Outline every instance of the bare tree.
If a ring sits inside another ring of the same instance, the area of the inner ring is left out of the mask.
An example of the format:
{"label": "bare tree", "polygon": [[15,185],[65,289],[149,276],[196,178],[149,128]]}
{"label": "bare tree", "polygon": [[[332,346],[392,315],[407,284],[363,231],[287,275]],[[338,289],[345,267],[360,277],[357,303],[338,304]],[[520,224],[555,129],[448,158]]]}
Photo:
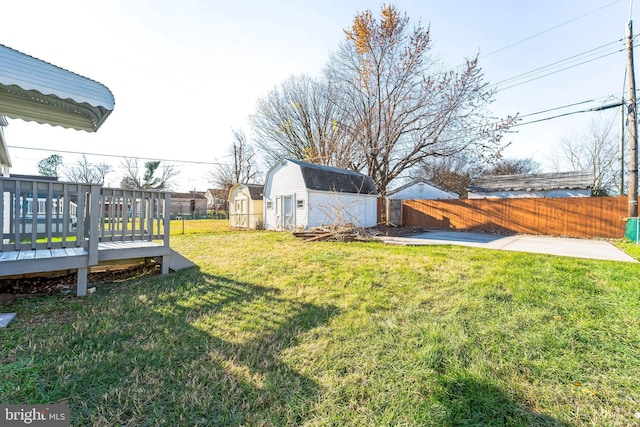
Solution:
{"label": "bare tree", "polygon": [[67,180],[75,182],[104,184],[105,178],[107,174],[113,171],[113,169],[109,164],[102,162],[104,163],[91,164],[84,153],[75,165],[65,169],[64,174]]}
{"label": "bare tree", "polygon": [[337,97],[336,102],[340,109],[340,127],[346,130],[348,137],[357,147],[357,157],[350,159],[355,169],[365,171],[373,178],[380,194],[384,195],[390,181],[429,157],[451,155],[469,149],[498,152],[504,147],[500,140],[513,121],[512,116],[502,120],[492,119],[487,116],[486,108],[495,95],[485,82],[476,56],[457,71],[441,71],[430,56],[431,46],[430,31],[418,25],[411,28],[406,14],[402,15],[394,6],[382,6],[380,22],[376,20],[369,10],[357,15],[351,28],[345,30],[346,39],[330,60],[326,75]]}
{"label": "bare tree", "polygon": [[293,76],[258,101],[257,110],[251,117],[252,128],[257,137],[257,145],[265,154],[268,161],[272,163],[283,157],[290,157],[314,163],[346,168],[350,166],[350,162],[353,156],[352,147],[344,137],[346,132],[340,127],[340,109],[335,103],[335,95],[329,81],[314,79],[307,76]]}
{"label": "bare tree", "polygon": [[542,168],[540,163],[531,158],[524,158],[520,159],[514,158],[504,158],[499,160],[494,164],[489,166],[484,172],[483,175],[511,175],[534,174],[542,173]]}
{"label": "bare tree", "polygon": [[245,183],[256,182],[260,179],[260,175],[253,146],[248,142],[245,133],[240,129],[233,129],[233,144],[228,149],[227,159],[230,159],[230,162],[218,164],[209,174],[209,182],[214,185],[227,191],[234,185],[238,183]]}
{"label": "bare tree", "polygon": [[[121,188],[128,189],[157,190],[167,190],[171,188],[171,180],[180,173],[172,166],[160,167],[161,161],[149,161],[144,164],[145,170],[141,177],[138,161],[133,159],[125,158],[122,163],[123,172],[123,177],[120,183]],[[160,170],[159,174],[155,173]]]}
{"label": "bare tree", "polygon": [[444,189],[458,194],[463,198],[467,198],[467,188],[471,180],[482,175],[484,170],[485,161],[472,153],[463,151],[449,156],[433,156],[425,158],[421,163],[416,173],[411,176],[414,178],[425,178]]}
{"label": "bare tree", "polygon": [[595,195],[606,195],[615,193],[616,184],[619,173],[618,135],[612,129],[612,123],[606,123],[601,119],[596,119],[591,121],[585,130],[579,134],[569,134],[561,138],[552,151],[552,156],[551,160],[556,171],[564,171],[568,170],[579,171],[589,171],[593,176],[593,189]]}

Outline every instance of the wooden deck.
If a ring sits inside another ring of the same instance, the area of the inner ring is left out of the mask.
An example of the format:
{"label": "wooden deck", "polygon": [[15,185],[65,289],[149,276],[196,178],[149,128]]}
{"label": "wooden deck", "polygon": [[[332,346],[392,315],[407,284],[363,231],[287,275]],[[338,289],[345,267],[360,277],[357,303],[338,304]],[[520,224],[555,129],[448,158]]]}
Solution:
{"label": "wooden deck", "polygon": [[22,180],[0,177],[0,228],[2,235],[0,242],[0,277],[68,270],[77,270],[77,296],[85,296],[89,268],[105,262],[152,257],[161,263],[162,275],[169,272],[169,215],[170,197],[168,193],[135,190],[109,189],[93,184],[62,183],[55,181]]}

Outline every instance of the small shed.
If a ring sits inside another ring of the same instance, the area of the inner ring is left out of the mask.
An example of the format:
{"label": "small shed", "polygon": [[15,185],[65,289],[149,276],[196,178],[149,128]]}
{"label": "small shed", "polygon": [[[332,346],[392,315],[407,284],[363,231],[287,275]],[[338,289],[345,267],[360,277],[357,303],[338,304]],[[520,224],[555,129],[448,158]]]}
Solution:
{"label": "small shed", "polygon": [[252,229],[260,229],[263,225],[263,196],[264,186],[257,184],[236,184],[230,189],[228,199],[230,224],[232,227]]}
{"label": "small shed", "polygon": [[374,182],[370,177],[355,171],[315,164],[288,158],[278,161],[267,173],[264,189],[264,224],[266,229],[279,230],[307,229],[327,225],[354,225],[360,227],[371,227],[377,225],[377,192]]}
{"label": "small shed", "polygon": [[586,197],[592,196],[593,176],[588,172],[564,172],[560,173],[551,173],[516,175],[490,176],[472,180],[468,187],[468,199],[496,198],[536,198],[549,197],[553,198]]}

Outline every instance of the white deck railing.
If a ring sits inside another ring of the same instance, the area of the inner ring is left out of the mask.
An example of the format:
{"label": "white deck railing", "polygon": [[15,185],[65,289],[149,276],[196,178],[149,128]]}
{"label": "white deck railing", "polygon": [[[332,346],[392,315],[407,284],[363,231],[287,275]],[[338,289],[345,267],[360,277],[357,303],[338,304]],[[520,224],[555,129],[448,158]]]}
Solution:
{"label": "white deck railing", "polygon": [[43,180],[0,177],[0,228],[2,235],[0,242],[0,252],[79,247],[88,249],[91,266],[96,264],[98,243],[104,241],[162,240],[164,245],[169,246],[169,218],[170,194],[163,192],[104,188],[96,184],[85,184]]}
{"label": "white deck railing", "polygon": [[100,211],[101,215],[99,228],[101,241],[163,240],[169,237],[169,220],[170,194],[161,192],[138,190],[127,190],[111,188],[102,188],[100,195]]}

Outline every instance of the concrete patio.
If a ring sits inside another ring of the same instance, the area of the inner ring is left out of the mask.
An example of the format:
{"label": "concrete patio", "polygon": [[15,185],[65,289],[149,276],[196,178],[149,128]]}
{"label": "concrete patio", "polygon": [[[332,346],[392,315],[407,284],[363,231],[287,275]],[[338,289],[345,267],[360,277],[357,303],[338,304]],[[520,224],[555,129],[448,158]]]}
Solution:
{"label": "concrete patio", "polygon": [[380,237],[382,241],[390,244],[407,245],[456,245],[491,249],[544,254],[611,261],[630,262],[639,262],[607,241],[603,240],[568,238],[528,235],[505,235],[471,232],[439,231],[431,231],[423,233],[404,237]]}

